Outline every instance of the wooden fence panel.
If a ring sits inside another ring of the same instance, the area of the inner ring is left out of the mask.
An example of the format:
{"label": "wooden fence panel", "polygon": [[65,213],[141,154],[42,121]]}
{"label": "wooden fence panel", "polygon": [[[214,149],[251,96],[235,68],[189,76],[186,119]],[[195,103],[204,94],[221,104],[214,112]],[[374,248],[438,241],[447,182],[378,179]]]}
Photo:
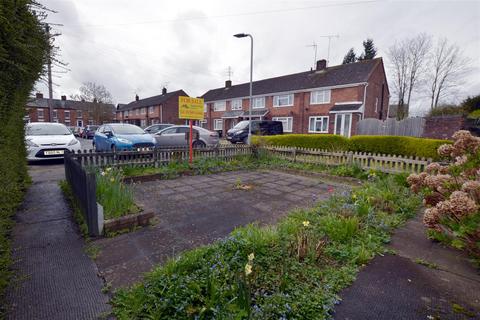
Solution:
{"label": "wooden fence panel", "polygon": [[399,121],[395,119],[380,120],[372,118],[369,118],[361,120],[357,123],[357,135],[379,135],[402,136],[407,136],[422,137],[424,130],[426,121],[425,118],[419,117],[413,117],[411,118],[406,118]]}

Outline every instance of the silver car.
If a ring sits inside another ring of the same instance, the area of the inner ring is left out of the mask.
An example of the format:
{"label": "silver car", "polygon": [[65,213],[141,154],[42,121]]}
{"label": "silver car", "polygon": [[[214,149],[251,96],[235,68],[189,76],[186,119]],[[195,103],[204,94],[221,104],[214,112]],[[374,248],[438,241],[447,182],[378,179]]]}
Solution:
{"label": "silver car", "polygon": [[150,134],[154,134],[168,127],[170,127],[174,125],[172,124],[154,124],[144,129],[145,131],[146,132]]}
{"label": "silver car", "polygon": [[[152,136],[156,137],[155,138],[157,147],[168,147],[187,146],[188,144],[188,139],[187,139],[190,129],[188,125],[175,125],[162,130]],[[219,136],[217,132],[211,131],[197,126],[193,126],[193,146],[197,148],[200,147],[213,147],[218,146],[219,142]]]}

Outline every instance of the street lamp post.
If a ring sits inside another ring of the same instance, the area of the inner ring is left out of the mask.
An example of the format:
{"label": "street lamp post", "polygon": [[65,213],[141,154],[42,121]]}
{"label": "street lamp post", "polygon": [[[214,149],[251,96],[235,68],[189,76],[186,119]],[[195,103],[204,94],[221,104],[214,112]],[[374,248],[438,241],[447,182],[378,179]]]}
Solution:
{"label": "street lamp post", "polygon": [[233,36],[239,38],[250,37],[251,43],[250,67],[250,75],[249,96],[249,119],[248,140],[248,145],[251,145],[251,133],[252,113],[252,101],[253,103],[252,94],[252,90],[253,84],[252,86],[253,74],[253,39],[252,35],[243,33],[238,33],[240,34],[236,34]]}

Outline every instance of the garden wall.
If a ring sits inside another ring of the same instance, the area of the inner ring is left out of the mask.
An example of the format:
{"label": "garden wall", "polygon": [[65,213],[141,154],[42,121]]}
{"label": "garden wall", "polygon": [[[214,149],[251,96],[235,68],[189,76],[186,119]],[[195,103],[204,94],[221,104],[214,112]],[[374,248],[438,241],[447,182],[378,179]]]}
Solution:
{"label": "garden wall", "polygon": [[426,138],[441,139],[450,139],[455,131],[461,130],[465,128],[465,120],[464,116],[460,115],[448,115],[444,116],[435,116],[426,118],[424,130],[422,137]]}

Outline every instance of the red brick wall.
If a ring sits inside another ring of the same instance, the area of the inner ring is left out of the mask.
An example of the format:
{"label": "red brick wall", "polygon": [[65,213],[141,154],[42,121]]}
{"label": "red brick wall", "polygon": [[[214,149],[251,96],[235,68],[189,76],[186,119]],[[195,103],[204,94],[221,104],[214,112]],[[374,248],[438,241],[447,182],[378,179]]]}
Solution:
{"label": "red brick wall", "polygon": [[453,133],[457,131],[465,128],[465,118],[460,115],[453,115],[449,116],[440,116],[430,117],[426,118],[425,128],[422,137],[426,138],[443,139],[451,139]]}
{"label": "red brick wall", "polygon": [[[384,62],[380,61],[370,76],[367,88],[364,116],[366,118],[386,119],[388,110],[389,100],[388,84],[387,83],[384,70],[383,63]],[[383,88],[383,106],[382,103],[382,86]],[[376,109],[375,107],[377,98],[378,100]],[[361,96],[363,102],[363,91]]]}

